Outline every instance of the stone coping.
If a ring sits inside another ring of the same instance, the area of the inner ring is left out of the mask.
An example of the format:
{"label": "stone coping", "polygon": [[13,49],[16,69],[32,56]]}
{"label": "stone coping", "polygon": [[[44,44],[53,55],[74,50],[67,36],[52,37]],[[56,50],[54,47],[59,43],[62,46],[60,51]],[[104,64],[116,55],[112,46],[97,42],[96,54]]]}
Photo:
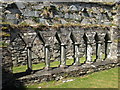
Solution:
{"label": "stone coping", "polygon": [[0,0],[0,1],[5,2],[11,2],[9,1],[18,2],[119,2],[120,0]]}

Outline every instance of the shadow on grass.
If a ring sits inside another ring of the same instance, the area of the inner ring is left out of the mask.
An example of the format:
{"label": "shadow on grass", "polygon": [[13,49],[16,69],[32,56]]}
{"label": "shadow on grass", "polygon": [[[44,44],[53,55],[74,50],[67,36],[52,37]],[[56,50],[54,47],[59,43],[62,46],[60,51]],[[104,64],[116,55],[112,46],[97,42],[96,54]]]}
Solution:
{"label": "shadow on grass", "polygon": [[22,90],[20,89],[25,90],[26,90],[25,86],[24,85],[21,81],[17,80],[11,72],[5,71],[3,68],[2,70],[2,90],[14,90],[12,89],[17,90]]}

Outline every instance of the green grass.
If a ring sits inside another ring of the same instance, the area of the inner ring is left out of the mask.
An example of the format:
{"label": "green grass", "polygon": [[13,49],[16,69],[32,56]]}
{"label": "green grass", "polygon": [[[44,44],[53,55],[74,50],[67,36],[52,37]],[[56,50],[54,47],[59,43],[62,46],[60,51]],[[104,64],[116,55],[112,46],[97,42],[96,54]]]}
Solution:
{"label": "green grass", "polygon": [[[21,65],[23,66],[13,67],[13,73],[24,72],[26,71],[27,67],[26,65]],[[45,67],[45,63],[43,61],[42,63],[36,64],[32,64],[33,71],[34,70],[43,69]],[[55,61],[50,63],[50,67],[58,67],[60,65],[60,61]],[[71,64],[75,61],[73,59],[69,59],[67,60],[66,61],[66,65],[73,65]],[[80,63],[84,63],[85,61],[85,57],[81,57],[83,58],[80,58]],[[92,57],[92,61],[94,61],[96,57],[94,54]],[[102,55],[103,57],[104,59],[104,55]]]}
{"label": "green grass", "polygon": [[[25,86],[25,88],[40,88],[38,87],[45,88],[118,88],[118,68],[114,68],[112,69],[99,72],[93,73],[89,75],[81,77],[71,77],[67,78],[57,81],[44,82],[39,84],[36,84]],[[65,80],[71,80],[71,79],[74,81],[66,82],[62,82]]]}
{"label": "green grass", "polygon": [[[13,73],[24,72],[26,71],[27,67],[26,65],[22,65],[24,66],[13,67]],[[32,66],[33,70],[42,69],[45,67],[45,63],[43,61],[42,63],[36,64],[32,64]],[[59,61],[55,61],[50,63],[50,67],[57,67],[61,64],[60,63]],[[70,60],[66,60],[66,65],[73,65],[71,64],[75,61],[72,59],[68,59]],[[85,62],[85,58],[83,56],[81,59],[80,57],[80,62],[83,63]]]}

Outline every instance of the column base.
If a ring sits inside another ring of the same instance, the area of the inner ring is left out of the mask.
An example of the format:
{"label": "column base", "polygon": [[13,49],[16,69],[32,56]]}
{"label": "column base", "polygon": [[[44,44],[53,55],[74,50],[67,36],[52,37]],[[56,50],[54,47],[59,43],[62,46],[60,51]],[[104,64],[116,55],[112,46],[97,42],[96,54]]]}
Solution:
{"label": "column base", "polygon": [[33,70],[29,68],[29,69],[26,70],[26,73],[30,74],[33,73]]}
{"label": "column base", "polygon": [[103,59],[95,59],[94,62],[104,61],[103,60]]}
{"label": "column base", "polygon": [[85,64],[92,64],[94,62],[90,61],[86,61]]}
{"label": "column base", "polygon": [[69,66],[63,65],[59,65],[60,68],[67,68]]}
{"label": "column base", "polygon": [[109,57],[111,58],[106,58],[103,60],[115,60],[116,59],[117,60],[116,56],[115,58],[113,57]]}
{"label": "column base", "polygon": [[45,68],[43,69],[48,71],[52,69],[51,67],[43,67]]}
{"label": "column base", "polygon": [[103,59],[103,61],[109,60],[113,60],[110,58],[107,58]]}
{"label": "column base", "polygon": [[78,66],[82,64],[79,63],[74,63],[71,65]]}

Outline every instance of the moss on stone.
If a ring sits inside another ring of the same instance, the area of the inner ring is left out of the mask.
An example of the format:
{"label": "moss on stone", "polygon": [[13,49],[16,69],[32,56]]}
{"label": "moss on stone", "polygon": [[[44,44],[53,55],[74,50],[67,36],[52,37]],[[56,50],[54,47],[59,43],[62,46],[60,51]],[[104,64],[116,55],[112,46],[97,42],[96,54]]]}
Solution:
{"label": "moss on stone", "polygon": [[9,28],[7,27],[1,27],[1,30],[5,30]]}
{"label": "moss on stone", "polygon": [[0,38],[2,36],[9,37],[10,35],[10,34],[5,32],[1,32],[0,34]]}

